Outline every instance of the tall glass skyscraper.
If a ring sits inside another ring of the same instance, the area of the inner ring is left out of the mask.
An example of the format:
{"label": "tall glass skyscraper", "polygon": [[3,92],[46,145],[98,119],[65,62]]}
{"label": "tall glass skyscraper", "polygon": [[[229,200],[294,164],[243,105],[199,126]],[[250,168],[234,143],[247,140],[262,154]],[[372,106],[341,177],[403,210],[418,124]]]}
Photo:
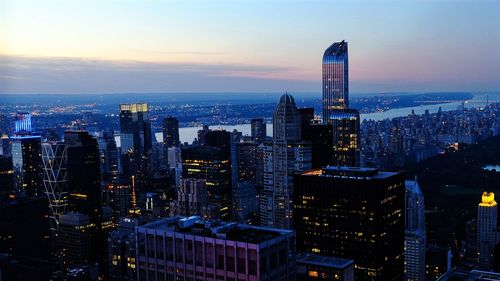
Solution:
{"label": "tall glass skyscraper", "polygon": [[141,153],[145,153],[151,149],[152,145],[151,125],[149,119],[149,115],[148,104],[144,103],[138,103],[134,104],[120,104],[120,129],[121,147],[122,153],[126,153],[128,151],[132,151]]}
{"label": "tall glass skyscraper", "polygon": [[343,110],[349,108],[348,97],[348,90],[349,86],[348,81],[348,49],[347,42],[343,41],[334,43],[325,50],[323,57],[322,71],[323,75],[323,122],[330,123],[330,116],[333,110]]}
{"label": "tall glass skyscraper", "polygon": [[333,164],[337,166],[359,166],[360,160],[360,140],[359,133],[360,123],[359,112],[355,109],[349,108],[348,91],[349,91],[348,70],[348,51],[347,42],[343,41],[334,43],[325,50],[323,57],[322,74],[323,72],[323,123],[333,125]]}

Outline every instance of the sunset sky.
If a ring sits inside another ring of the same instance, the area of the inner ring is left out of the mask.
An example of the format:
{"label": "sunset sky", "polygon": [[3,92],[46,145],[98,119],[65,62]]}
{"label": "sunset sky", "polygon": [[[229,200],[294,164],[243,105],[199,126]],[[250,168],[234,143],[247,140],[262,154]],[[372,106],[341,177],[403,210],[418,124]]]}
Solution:
{"label": "sunset sky", "polygon": [[487,91],[500,90],[500,1],[366,1],[233,1],[87,0],[0,0],[0,93],[100,93],[145,92],[272,92],[280,91],[321,92],[321,60],[324,50],[333,42],[345,39],[349,44],[350,92],[417,91]]}

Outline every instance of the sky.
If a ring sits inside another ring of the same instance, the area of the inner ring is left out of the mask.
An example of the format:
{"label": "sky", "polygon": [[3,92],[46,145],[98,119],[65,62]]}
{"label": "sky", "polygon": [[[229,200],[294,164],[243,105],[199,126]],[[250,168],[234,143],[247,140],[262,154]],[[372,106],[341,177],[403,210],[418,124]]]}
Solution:
{"label": "sky", "polygon": [[350,92],[495,91],[500,90],[500,1],[475,0],[365,1],[226,0],[170,0],[0,0],[0,93],[60,93],[64,94],[154,92],[321,92],[321,60],[324,51],[332,42],[346,40],[349,45]]}

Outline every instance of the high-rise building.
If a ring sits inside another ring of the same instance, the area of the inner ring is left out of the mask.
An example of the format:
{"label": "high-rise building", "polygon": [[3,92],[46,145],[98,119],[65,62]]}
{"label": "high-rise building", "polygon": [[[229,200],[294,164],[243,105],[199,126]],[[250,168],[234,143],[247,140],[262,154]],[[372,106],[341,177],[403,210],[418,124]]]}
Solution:
{"label": "high-rise building", "polygon": [[477,208],[477,236],[478,242],[477,242],[479,262],[479,266],[482,268],[488,268],[492,265],[493,257],[494,247],[498,240],[497,235],[497,225],[498,207],[493,192],[484,192],[482,195],[482,199]]}
{"label": "high-rise building", "polygon": [[360,116],[357,110],[349,108],[349,104],[348,55],[348,49],[347,42],[343,41],[334,43],[325,50],[323,57],[323,123],[333,125],[333,144],[334,148],[333,165],[340,166],[360,166],[360,138],[359,134],[360,128]]}
{"label": "high-rise building", "polygon": [[360,165],[360,152],[361,148],[360,143],[360,116],[358,111],[354,109],[346,109],[342,110],[331,110],[329,122],[333,125],[333,165],[340,166],[347,166],[356,167]]}
{"label": "high-rise building", "polygon": [[14,176],[13,178],[14,173],[12,161],[12,157],[9,155],[0,155],[0,201],[6,197],[10,194],[14,192]]}
{"label": "high-rise building", "polygon": [[88,216],[89,224],[93,226],[86,231],[91,233],[92,251],[92,262],[97,261],[102,263],[105,255],[105,242],[103,218],[101,188],[100,159],[99,150],[97,140],[85,131],[68,131],[64,133],[64,142],[66,146],[67,154],[67,178],[68,204],[67,211],[74,212]]}
{"label": "high-rise building", "polygon": [[281,228],[291,228],[292,224],[292,206],[293,184],[293,173],[307,170],[311,168],[311,151],[310,144],[301,140],[301,117],[294,100],[292,96],[287,93],[281,97],[273,115],[272,170],[272,181],[268,181],[268,186],[264,185],[264,190],[267,191],[263,196],[265,209],[261,209],[261,224],[267,226]]}
{"label": "high-rise building", "polygon": [[329,167],[321,169],[310,170],[294,177],[294,222],[297,238],[297,250],[303,252],[345,258],[354,260],[356,270],[355,274],[356,280],[381,280],[385,281],[394,280],[403,280],[404,228],[404,174],[397,172],[380,171],[373,169],[349,167]]}
{"label": "high-rise building", "polygon": [[416,179],[413,181],[405,180],[405,262],[405,280],[412,281],[425,281],[425,266],[426,244],[426,232],[424,210],[424,197],[422,192]]}
{"label": "high-rise building", "polygon": [[241,222],[246,222],[252,214],[256,214],[258,211],[259,205],[256,188],[254,182],[242,181],[237,183],[237,184],[233,189],[232,202],[233,200],[233,216],[234,220]]}
{"label": "high-rise building", "polygon": [[191,216],[196,215],[207,218],[212,216],[212,207],[209,202],[209,195],[206,184],[205,180],[199,179],[184,178],[181,179],[179,188],[177,192],[177,200],[171,203],[170,214],[172,216]]}
{"label": "high-rise building", "polygon": [[251,119],[251,138],[256,141],[261,142],[265,140],[266,136],[267,124],[266,124],[264,119],[262,118],[254,118],[256,119]]}
{"label": "high-rise building", "polygon": [[17,136],[11,138],[12,141],[11,152],[14,171],[14,176],[15,188],[17,192],[24,193],[28,195],[35,195],[41,193],[43,175],[43,171],[41,147],[41,136]]}
{"label": "high-rise building", "polygon": [[320,168],[332,165],[334,165],[334,150],[333,139],[334,131],[332,125],[324,124],[311,124],[302,128],[302,139],[311,143],[311,150],[312,168]]}
{"label": "high-rise building", "polygon": [[135,227],[145,224],[149,220],[144,216],[140,216],[138,217],[125,217],[120,219],[119,228],[111,233],[108,238],[108,276],[107,280],[118,281],[133,281],[137,280],[136,259],[136,250]]}
{"label": "high-rise building", "polygon": [[63,256],[65,266],[70,266],[85,265],[91,263],[92,247],[92,231],[96,226],[90,222],[88,216],[84,214],[74,213],[68,213],[59,215],[59,227],[57,231],[56,242],[56,248],[59,255]]}
{"label": "high-rise building", "polygon": [[109,182],[116,180],[118,176],[119,168],[119,154],[115,139],[115,135],[113,130],[103,130],[101,136],[97,138],[100,154],[101,172],[104,181]]}
{"label": "high-rise building", "polygon": [[170,147],[174,146],[176,147],[180,145],[179,132],[179,122],[177,118],[171,116],[163,118],[163,122],[162,126],[163,132],[163,142],[166,146],[167,148]]}
{"label": "high-rise building", "polygon": [[209,194],[209,202],[215,209],[214,217],[229,220],[231,213],[231,163],[229,147],[225,148],[205,145],[207,146],[203,146],[191,147],[182,149],[182,171],[183,178],[189,178],[205,180],[206,187]]}
{"label": "high-rise building", "polygon": [[44,142],[42,145],[42,157],[44,169],[44,175],[43,180],[46,194],[49,202],[50,220],[52,230],[58,229],[59,223],[59,215],[64,213],[68,204],[67,169],[67,146],[62,142]]}
{"label": "high-rise building", "polygon": [[107,183],[103,191],[103,205],[110,207],[112,210],[113,215],[113,219],[115,223],[119,223],[121,218],[127,216],[132,209],[132,188],[127,182],[123,181],[117,181],[113,182]]}
{"label": "high-rise building", "polygon": [[32,129],[31,114],[28,112],[17,112],[15,118],[14,124],[15,130],[15,134],[18,135],[27,135],[31,134]]}
{"label": "high-rise building", "polygon": [[152,146],[152,142],[151,125],[149,119],[149,113],[148,104],[144,103],[135,103],[133,104],[120,104],[120,131],[121,149],[122,153],[126,153],[129,151],[134,151],[141,154],[148,152]]}
{"label": "high-rise building", "polygon": [[137,244],[137,264],[139,281],[152,280],[239,280],[243,281],[278,280],[295,280],[294,232],[290,230],[283,230],[217,221],[206,221],[196,217],[183,218],[173,217],[150,223],[136,228]]}
{"label": "high-rise building", "polygon": [[237,144],[237,151],[238,159],[237,163],[238,167],[238,181],[247,181],[255,183],[256,179],[257,159],[257,148],[258,144],[254,142],[241,142]]}
{"label": "high-rise building", "polygon": [[323,89],[323,123],[330,123],[332,112],[336,110],[343,110],[349,108],[349,96],[348,94],[349,90],[348,67],[348,46],[347,42],[344,41],[340,42],[336,42],[326,49],[323,56],[322,71],[323,79],[322,77]]}
{"label": "high-rise building", "polygon": [[69,211],[77,212],[88,215],[91,223],[96,223],[101,217],[101,192],[100,169],[100,160],[97,140],[85,131],[68,131],[64,133],[64,142],[66,146],[67,154],[67,174],[68,180],[67,184],[68,188],[69,207]]}

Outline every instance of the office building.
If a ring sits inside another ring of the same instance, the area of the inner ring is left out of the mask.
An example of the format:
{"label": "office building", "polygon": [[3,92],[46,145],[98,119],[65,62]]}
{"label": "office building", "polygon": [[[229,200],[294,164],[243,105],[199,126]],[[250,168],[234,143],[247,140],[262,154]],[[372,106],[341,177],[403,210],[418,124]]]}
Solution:
{"label": "office building", "polygon": [[216,210],[215,217],[229,220],[231,215],[231,197],[232,193],[231,188],[232,184],[231,177],[232,172],[231,165],[231,158],[229,145],[215,146],[221,139],[226,139],[229,144],[229,134],[227,131],[227,138],[217,138],[223,134],[211,135],[206,133],[206,145],[202,146],[190,147],[182,149],[182,171],[183,178],[189,178],[205,180],[206,187],[209,193],[209,202]]}
{"label": "office building", "polygon": [[257,148],[258,144],[254,142],[241,142],[237,144],[237,162],[238,170],[238,181],[246,181],[255,183],[256,179],[257,167]]}
{"label": "office building", "polygon": [[222,280],[251,280],[255,281],[264,280],[295,280],[294,232],[290,230],[283,230],[226,222],[201,220],[200,217],[193,217],[183,218],[176,217],[159,220],[136,228],[137,242],[137,254],[138,280],[205,280],[209,281]]}
{"label": "office building", "polygon": [[483,192],[482,199],[477,208],[477,231],[478,263],[481,268],[489,268],[492,266],[494,249],[495,244],[498,242],[497,233],[497,223],[498,207],[493,192]]}
{"label": "office building", "polygon": [[296,257],[296,280],[307,281],[326,280],[337,281],[354,281],[354,262],[353,260],[334,257],[317,255],[318,254],[304,253],[298,253]]}
{"label": "office building", "polygon": [[425,266],[426,244],[426,232],[424,210],[424,197],[422,192],[416,179],[412,181],[408,180],[405,181],[405,261],[405,280],[418,281],[425,281]]}
{"label": "office building", "polygon": [[42,186],[43,171],[41,147],[41,136],[17,136],[11,138],[11,152],[14,171],[14,178],[15,188],[17,192],[28,195],[36,195],[40,193],[43,187]]}
{"label": "office building", "polygon": [[106,184],[103,192],[103,205],[112,208],[113,219],[115,223],[119,223],[121,218],[127,216],[131,212],[133,208],[132,203],[132,187],[125,181],[114,181]]}
{"label": "office building", "polygon": [[57,231],[56,244],[57,253],[63,257],[65,265],[66,266],[88,265],[91,261],[92,249],[92,232],[95,227],[95,225],[90,222],[88,215],[76,213],[68,213],[59,215],[59,227]]}
{"label": "office building", "polygon": [[307,170],[311,168],[311,151],[310,144],[301,140],[301,118],[292,96],[287,93],[281,97],[273,115],[272,169],[268,171],[268,175],[273,177],[264,188],[263,201],[264,209],[261,209],[261,225],[280,228],[290,229],[292,226],[292,205],[293,183],[293,173]]}
{"label": "office building", "polygon": [[256,119],[251,119],[251,137],[254,141],[258,142],[262,142],[266,139],[267,131],[267,124],[266,124],[264,119],[262,118],[254,118]]}
{"label": "office building", "polygon": [[322,70],[323,98],[323,123],[330,123],[332,111],[339,110],[343,110],[349,108],[349,97],[348,93],[349,89],[348,68],[348,46],[347,42],[344,41],[340,42],[336,42],[326,49],[323,56]]}
{"label": "office building", "polygon": [[149,113],[148,104],[144,103],[135,103],[131,104],[120,104],[120,131],[121,149],[122,153],[126,153],[132,151],[143,154],[149,151],[152,146],[152,142],[151,125],[149,119]]}
{"label": "office building", "polygon": [[106,182],[110,182],[116,180],[118,176],[119,168],[119,153],[115,139],[115,135],[113,130],[104,130],[97,140],[99,147],[102,179]]}
{"label": "office building", "polygon": [[329,121],[333,128],[333,165],[340,166],[347,166],[356,167],[360,165],[360,155],[361,151],[360,140],[360,116],[358,111],[354,109],[345,109],[343,110],[334,110],[330,111],[330,117]]}
{"label": "office building", "polygon": [[129,216],[120,219],[119,228],[111,233],[108,238],[108,273],[107,280],[118,281],[133,281],[137,280],[136,259],[136,249],[135,228],[150,221],[146,216]]}
{"label": "office building", "polygon": [[244,181],[240,181],[233,189],[233,193],[232,197],[233,203],[233,220],[240,222],[250,222],[246,220],[252,216],[255,217],[259,209],[259,205],[256,188],[253,182]]}
{"label": "office building", "polygon": [[54,230],[58,228],[59,224],[59,216],[65,212],[68,205],[67,166],[67,146],[62,142],[44,142],[42,145],[42,158],[44,170],[43,180],[46,194],[49,202],[50,217],[51,229]]}
{"label": "office building", "polygon": [[311,151],[312,169],[320,168],[332,165],[335,163],[334,158],[334,150],[333,139],[334,131],[332,125],[324,124],[311,124],[306,126],[303,126],[302,135],[303,140],[310,142],[311,146]]}
{"label": "office building", "polygon": [[199,179],[184,178],[181,179],[179,188],[177,191],[177,200],[171,203],[170,212],[170,216],[190,216],[197,215],[206,218],[211,217],[214,211],[213,208],[209,202],[209,195],[205,180]]}
{"label": "office building", "polygon": [[177,147],[180,145],[179,134],[179,122],[177,118],[171,116],[163,118],[163,122],[162,126],[163,132],[163,142],[167,148],[172,146]]}
{"label": "office building", "polygon": [[297,250],[303,252],[345,258],[354,260],[356,269],[355,274],[356,280],[403,280],[404,228],[404,198],[405,194],[404,177],[403,173],[381,171],[366,168],[344,167],[328,167],[322,169],[310,170],[294,177],[294,221],[297,239]]}

